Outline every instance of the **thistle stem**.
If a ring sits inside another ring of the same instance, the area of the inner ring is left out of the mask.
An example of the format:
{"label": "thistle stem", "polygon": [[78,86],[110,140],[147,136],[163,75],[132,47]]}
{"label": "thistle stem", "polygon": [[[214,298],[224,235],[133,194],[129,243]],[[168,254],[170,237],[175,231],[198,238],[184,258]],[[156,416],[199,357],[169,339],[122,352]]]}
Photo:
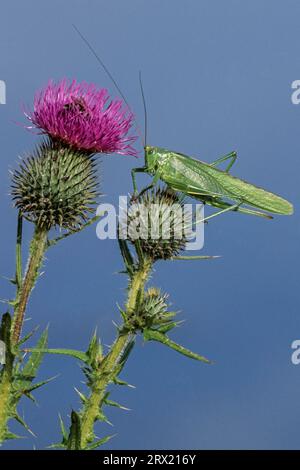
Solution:
{"label": "thistle stem", "polygon": [[30,247],[30,253],[26,273],[20,286],[18,285],[15,311],[14,312],[12,328],[12,345],[15,346],[19,341],[23,325],[26,308],[30,294],[35,284],[44,256],[47,245],[47,230],[36,227],[35,232]]}
{"label": "thistle stem", "polygon": [[[107,387],[113,378],[116,369],[119,363],[119,359],[126,346],[132,337],[133,332],[123,332],[121,329],[109,352],[99,366],[98,377],[93,387],[90,395],[83,409],[81,424],[81,449],[86,449],[87,445],[94,440],[94,424],[99,414],[103,400],[105,396]],[[152,264],[151,260],[147,259],[141,262],[139,268],[136,272],[131,280],[126,307],[127,313],[133,312],[136,306],[139,294],[143,290],[151,270]]]}

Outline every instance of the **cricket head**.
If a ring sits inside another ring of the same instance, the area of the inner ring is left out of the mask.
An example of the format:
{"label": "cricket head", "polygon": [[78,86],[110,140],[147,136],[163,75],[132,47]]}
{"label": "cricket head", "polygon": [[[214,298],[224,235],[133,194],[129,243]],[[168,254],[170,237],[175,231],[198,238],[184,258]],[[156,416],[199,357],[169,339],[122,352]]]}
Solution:
{"label": "cricket head", "polygon": [[162,163],[166,154],[165,150],[159,147],[145,146],[145,165],[147,169],[147,172],[154,174]]}
{"label": "cricket head", "polygon": [[158,154],[157,149],[156,147],[149,146],[145,146],[145,165],[149,173],[155,173],[155,171],[157,167]]}

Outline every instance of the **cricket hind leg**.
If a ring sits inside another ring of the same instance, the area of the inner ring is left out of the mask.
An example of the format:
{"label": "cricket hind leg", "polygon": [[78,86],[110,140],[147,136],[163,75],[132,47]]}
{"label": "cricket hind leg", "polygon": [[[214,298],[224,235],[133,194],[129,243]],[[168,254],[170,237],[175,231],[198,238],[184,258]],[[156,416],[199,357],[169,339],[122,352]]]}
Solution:
{"label": "cricket hind leg", "polygon": [[269,214],[244,207],[240,207],[244,202],[243,200],[239,201],[235,204],[232,204],[228,203],[221,199],[217,198],[206,198],[205,203],[214,207],[215,207],[219,208],[223,210],[229,208],[233,211],[241,212],[241,213],[263,217],[269,219],[273,219],[273,217]]}
{"label": "cricket hind leg", "polygon": [[225,169],[225,172],[228,173],[235,162],[237,158],[237,153],[234,151],[218,159],[210,164],[210,166],[214,166],[212,167],[218,166],[225,161],[230,160],[229,164],[228,165]]}
{"label": "cricket hind leg", "polygon": [[238,210],[238,209],[242,203],[241,202],[239,203],[230,205],[229,203],[228,206],[229,207],[226,207],[202,219],[198,221],[195,222],[197,223],[207,223],[207,221],[217,216],[225,213],[230,211],[234,211]]}

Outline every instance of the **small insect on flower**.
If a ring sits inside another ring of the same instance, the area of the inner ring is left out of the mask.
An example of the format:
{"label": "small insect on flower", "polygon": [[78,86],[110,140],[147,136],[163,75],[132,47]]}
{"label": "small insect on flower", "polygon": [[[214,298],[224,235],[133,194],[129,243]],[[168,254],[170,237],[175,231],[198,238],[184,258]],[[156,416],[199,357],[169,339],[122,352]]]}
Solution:
{"label": "small insect on flower", "polygon": [[33,123],[27,129],[39,129],[42,134],[47,134],[53,141],[57,141],[73,148],[90,153],[114,153],[137,156],[137,151],[132,147],[137,137],[129,135],[134,119],[133,115],[124,104],[122,100],[112,100],[106,89],[98,88],[94,84],[78,83],[74,80],[70,83],[66,78],[57,83],[50,80],[45,88],[35,94],[33,112],[25,112],[26,117]]}

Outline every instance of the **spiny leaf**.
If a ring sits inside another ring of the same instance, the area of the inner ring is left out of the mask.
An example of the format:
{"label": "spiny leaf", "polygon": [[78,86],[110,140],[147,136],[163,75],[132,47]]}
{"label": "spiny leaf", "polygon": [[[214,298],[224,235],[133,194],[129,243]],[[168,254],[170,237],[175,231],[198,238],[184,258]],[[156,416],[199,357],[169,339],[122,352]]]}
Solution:
{"label": "spiny leaf", "polygon": [[66,449],[66,445],[62,443],[56,443],[54,444],[53,444],[47,447],[47,449]]}
{"label": "spiny leaf", "polygon": [[50,354],[67,355],[75,358],[87,363],[89,359],[86,353],[82,351],[70,349],[65,349],[57,348],[53,349],[43,348],[27,348],[23,351],[41,354]]}
{"label": "spiny leaf", "polygon": [[40,327],[37,327],[35,328],[25,336],[21,339],[17,345],[18,346],[20,346],[30,339],[38,329]]}
{"label": "spiny leaf", "polygon": [[124,261],[126,267],[126,271],[131,277],[134,272],[135,268],[134,260],[131,254],[127,244],[126,240],[118,238],[118,240],[120,251]]}
{"label": "spiny leaf", "polygon": [[96,419],[100,421],[104,422],[110,425],[112,425],[112,423],[111,423],[103,412],[101,408],[100,408],[98,412],[97,417]]}
{"label": "spiny leaf", "polygon": [[42,334],[37,344],[24,367],[22,371],[23,376],[35,377],[38,369],[42,361],[43,356],[44,354],[43,350],[46,348],[48,339],[48,328],[46,328],[44,332]]}
{"label": "spiny leaf", "polygon": [[175,322],[170,322],[163,325],[159,326],[158,331],[164,334],[168,332],[178,325],[179,322],[177,322],[173,321]]}
{"label": "spiny leaf", "polygon": [[190,358],[209,364],[211,363],[211,361],[204,357],[197,354],[178,344],[173,341],[164,334],[157,330],[147,329],[145,329],[143,333],[144,335],[144,339],[147,341],[156,341],[161,343]]}
{"label": "spiny leaf", "polygon": [[59,415],[59,419],[60,427],[63,438],[63,444],[67,444],[66,443],[68,439],[68,436],[67,431],[65,427],[64,423],[60,414]]}
{"label": "spiny leaf", "polygon": [[119,360],[119,363],[121,366],[119,373],[121,372],[132,350],[135,344],[135,340],[133,337],[127,344],[124,350],[123,351],[121,356]]}
{"label": "spiny leaf", "polygon": [[116,385],[124,386],[128,386],[130,388],[137,388],[133,385],[128,383],[129,382],[124,381],[117,377],[115,377],[114,376],[113,381]]}
{"label": "spiny leaf", "polygon": [[101,359],[102,355],[102,348],[100,344],[99,343],[97,335],[95,330],[95,332],[93,335],[89,344],[88,351],[87,349],[86,356],[88,357],[88,361],[87,362],[91,364],[95,363],[98,359]]}
{"label": "spiny leaf", "polygon": [[57,378],[57,375],[46,380],[38,382],[38,383],[33,384],[29,387],[25,389],[24,389],[23,393],[26,394],[28,394],[33,391],[39,388],[48,383],[56,378]]}
{"label": "spiny leaf", "polygon": [[89,221],[83,224],[77,229],[76,229],[69,231],[61,236],[51,240],[48,240],[47,245],[49,247],[51,247],[55,245],[60,241],[72,235],[80,232],[85,228],[86,228],[91,225],[95,222],[99,220],[103,214],[100,214],[88,220]]}
{"label": "spiny leaf", "polygon": [[25,437],[21,436],[20,436],[8,431],[7,431],[4,436],[4,440],[22,439]]}
{"label": "spiny leaf", "polygon": [[23,418],[21,418],[17,413],[13,416],[14,418],[14,419],[26,429],[32,436],[36,437],[36,436],[26,423]]}
{"label": "spiny leaf", "polygon": [[116,436],[114,435],[109,435],[111,436],[107,436],[99,440],[98,440],[92,444],[87,447],[86,450],[93,450],[99,447],[107,442],[112,438]]}
{"label": "spiny leaf", "polygon": [[75,387],[74,388],[76,392],[80,398],[83,404],[85,404],[87,401],[87,397]]}
{"label": "spiny leaf", "polygon": [[23,391],[24,396],[25,396],[36,404],[37,402],[37,401],[34,396],[30,393],[29,394],[26,390],[24,393]]}
{"label": "spiny leaf", "polygon": [[127,321],[127,316],[126,311],[124,311],[117,303],[117,307],[121,315],[124,322],[125,324]]}
{"label": "spiny leaf", "polygon": [[106,398],[104,401],[104,404],[108,406],[111,406],[116,407],[123,410],[128,411],[130,411],[130,409],[114,401],[110,400]]}

